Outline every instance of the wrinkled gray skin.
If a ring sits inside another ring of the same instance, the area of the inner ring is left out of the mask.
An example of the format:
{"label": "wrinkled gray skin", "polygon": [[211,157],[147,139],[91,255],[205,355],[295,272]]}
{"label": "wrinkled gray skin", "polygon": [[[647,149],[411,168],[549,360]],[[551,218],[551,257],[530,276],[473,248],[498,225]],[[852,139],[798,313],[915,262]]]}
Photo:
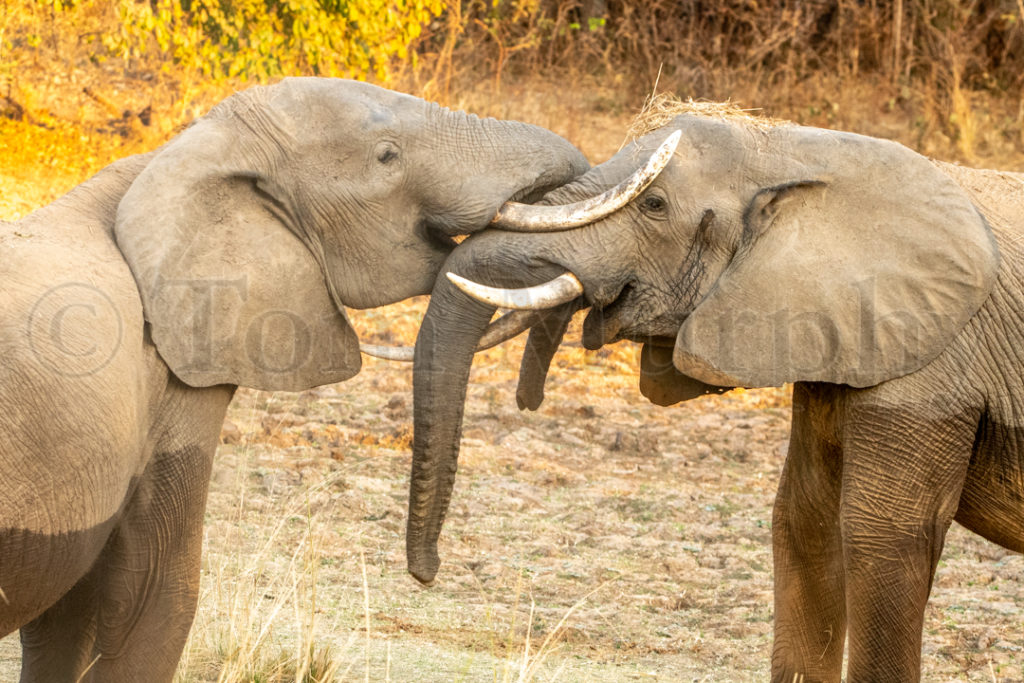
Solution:
{"label": "wrinkled gray skin", "polygon": [[532,196],[567,182],[590,167],[575,147],[546,130],[513,122],[484,120],[366,84],[330,79],[292,79],[235,94],[158,151],[118,161],[55,202],[16,223],[0,223],[0,466],[5,484],[0,506],[0,636],[20,627],[23,647],[22,681],[170,682],[196,609],[203,513],[212,459],[222,420],[235,386],[296,390],[349,378],[360,369],[358,342],[340,306],[370,307],[429,292],[456,234],[480,230],[508,198]]}
{"label": "wrinkled gray skin", "polygon": [[[967,169],[930,161],[897,144],[849,134],[788,125],[759,131],[740,123],[683,115],[543,201],[557,204],[600,192],[623,177],[673,129],[683,130],[683,141],[671,164],[643,195],[617,214],[581,229],[538,236],[487,231],[469,239],[452,254],[444,268],[490,286],[531,286],[571,269],[582,281],[588,313],[583,344],[592,349],[621,338],[643,341],[641,389],[654,402],[666,405],[728,387],[794,383],[792,435],[774,509],[775,638],[772,661],[772,680],[840,681],[845,638],[850,640],[848,680],[914,681],[919,677],[923,613],[946,532],[952,520],[1016,552],[1024,551],[1024,222],[1024,175]],[[492,310],[438,279],[416,348],[414,471],[409,546],[409,570],[422,581],[432,580],[439,566],[436,544],[454,476],[466,378],[476,340]],[[548,314],[545,331],[532,330],[518,388],[520,405],[534,409],[541,402],[544,373],[573,303]]]}

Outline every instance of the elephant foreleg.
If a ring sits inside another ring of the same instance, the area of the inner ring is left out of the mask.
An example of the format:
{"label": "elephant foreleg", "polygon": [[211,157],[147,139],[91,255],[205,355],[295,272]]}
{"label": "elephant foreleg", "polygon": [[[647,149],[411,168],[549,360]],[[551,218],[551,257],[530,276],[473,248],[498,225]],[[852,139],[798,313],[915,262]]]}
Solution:
{"label": "elephant foreleg", "polygon": [[198,598],[203,516],[213,451],[212,446],[205,454],[192,449],[159,456],[156,469],[151,476],[153,489],[136,497],[124,523],[117,530],[105,555],[105,579],[98,613],[97,660],[85,681],[171,681],[192,623]]}
{"label": "elephant foreleg", "polygon": [[816,417],[808,388],[799,384],[794,387],[792,435],[775,502],[772,531],[775,584],[775,615],[772,681],[840,681],[845,633],[845,598],[842,571],[842,548],[838,522],[841,478],[841,455],[838,446],[829,444],[815,430]]}
{"label": "elephant foreleg", "polygon": [[924,610],[947,531],[956,510],[971,455],[977,422],[976,416],[946,417],[920,410],[903,412],[875,406],[853,410],[843,440],[844,459],[840,523],[842,532],[849,640],[848,681],[919,681]]}
{"label": "elephant foreleg", "polygon": [[209,479],[220,426],[233,390],[229,387],[190,389],[171,377],[150,433],[154,450],[111,531],[103,549],[88,574],[74,588],[22,632],[24,660],[21,682],[81,681],[85,683],[168,683],[172,680],[194,616],[198,597],[203,519]]}
{"label": "elephant foreleg", "polygon": [[21,683],[57,681],[75,681],[92,661],[96,632],[96,609],[99,578],[97,571],[92,571],[54,605],[34,620],[21,628],[20,633],[23,654],[21,676]]}
{"label": "elephant foreleg", "polygon": [[91,572],[55,605],[22,630],[23,658],[22,683],[49,683],[55,681],[84,681],[96,683],[163,682],[172,679],[193,618],[198,595],[203,512],[214,444],[203,453],[195,449],[155,456]]}

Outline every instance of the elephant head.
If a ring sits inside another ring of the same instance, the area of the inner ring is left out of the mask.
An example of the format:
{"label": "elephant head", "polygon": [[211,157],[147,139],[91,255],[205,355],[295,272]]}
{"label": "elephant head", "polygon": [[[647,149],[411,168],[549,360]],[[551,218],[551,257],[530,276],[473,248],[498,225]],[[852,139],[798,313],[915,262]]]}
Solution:
{"label": "elephant head", "polygon": [[996,278],[997,248],[987,225],[964,191],[927,159],[894,142],[788,124],[766,125],[722,117],[687,114],[637,140],[608,161],[544,198],[544,203],[579,202],[618,183],[671,134],[681,134],[678,148],[662,174],[624,208],[577,228],[538,235],[487,230],[464,241],[444,266],[474,298],[440,277],[417,341],[415,375],[415,435],[408,546],[410,571],[421,581],[431,581],[438,567],[436,543],[451,491],[468,367],[478,337],[496,306],[528,306],[538,289],[508,292],[556,277],[581,283],[544,305],[556,305],[531,332],[520,375],[519,404],[532,409],[539,406],[547,365],[574,310],[589,305],[583,341],[590,350],[623,338],[643,342],[640,389],[653,401],[663,405],[732,387],[759,387],[803,380],[866,387],[915,371],[936,357],[985,300]]}
{"label": "elephant head", "polygon": [[235,384],[270,390],[298,390],[351,377],[360,367],[358,343],[341,307],[369,308],[430,292],[441,265],[455,245],[452,237],[483,229],[507,199],[534,199],[590,168],[578,149],[548,130],[516,122],[483,119],[365,83],[323,78],[290,78],[270,87],[255,87],[228,98],[156,152],[119,203],[114,235],[138,284],[151,337],[163,359],[180,379],[193,386]]}

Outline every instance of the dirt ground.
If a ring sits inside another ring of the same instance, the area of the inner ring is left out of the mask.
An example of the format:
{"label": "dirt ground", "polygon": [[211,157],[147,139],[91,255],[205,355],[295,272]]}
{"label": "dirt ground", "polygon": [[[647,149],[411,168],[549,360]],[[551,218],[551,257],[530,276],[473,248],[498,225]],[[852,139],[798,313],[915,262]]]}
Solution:
{"label": "dirt ground", "polygon": [[[277,666],[290,677],[304,655],[324,670],[335,664],[342,680],[445,681],[515,680],[562,681],[740,681],[766,678],[771,636],[770,508],[787,441],[789,392],[783,389],[736,392],[663,409],[647,403],[636,390],[635,348],[627,345],[590,354],[571,341],[557,355],[545,403],[537,413],[521,413],[514,408],[515,372],[521,341],[478,356],[470,389],[458,483],[441,544],[443,563],[436,586],[423,590],[404,571],[404,526],[411,429],[411,368],[369,359],[360,375],[346,383],[298,394],[239,391],[230,411],[211,484],[200,609],[179,680],[256,680]],[[923,680],[1024,680],[1024,560],[955,526],[943,554],[926,620]],[[362,337],[405,337],[416,325],[422,301],[357,315]],[[6,671],[13,675],[17,653],[10,637],[0,647]]]}
{"label": "dirt ground", "polygon": [[[321,680],[331,672],[341,681],[763,681],[768,671],[772,621],[771,506],[788,439],[789,389],[739,391],[661,409],[646,402],[636,389],[637,347],[623,344],[594,353],[581,349],[577,326],[555,359],[544,405],[535,414],[516,411],[514,395],[521,339],[478,356],[469,393],[458,482],[441,543],[443,563],[435,587],[422,589],[405,572],[404,531],[411,437],[411,367],[369,359],[354,380],[299,394],[239,391],[230,410],[210,484],[200,609],[179,675],[179,681]],[[942,558],[925,620],[923,680],[1024,681],[1024,560],[954,525]],[[511,110],[486,112],[532,120],[575,138],[596,161],[613,153],[626,127],[620,113],[586,124]],[[420,300],[354,315],[361,337],[370,342],[411,343],[425,304]],[[49,197],[26,176],[0,175],[1,217],[12,218]],[[16,634],[0,641],[0,681],[15,680],[18,672]]]}

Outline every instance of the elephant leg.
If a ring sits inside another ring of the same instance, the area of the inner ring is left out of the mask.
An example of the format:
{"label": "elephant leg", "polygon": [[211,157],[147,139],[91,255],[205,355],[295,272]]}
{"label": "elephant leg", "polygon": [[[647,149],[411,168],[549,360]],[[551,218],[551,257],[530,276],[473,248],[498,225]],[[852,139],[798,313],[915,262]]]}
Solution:
{"label": "elephant leg", "polygon": [[21,682],[81,681],[85,683],[169,683],[173,678],[194,617],[198,597],[203,520],[210,474],[220,425],[234,389],[227,387],[192,389],[170,377],[151,432],[154,449],[96,563],[85,578],[23,632],[24,662]]}
{"label": "elephant leg", "polygon": [[85,681],[94,683],[171,682],[191,625],[198,597],[203,514],[214,446],[201,452],[196,449],[154,456],[97,562],[89,574],[55,605],[22,630],[23,660],[21,683],[49,683],[57,681]]}
{"label": "elephant leg", "polygon": [[55,604],[34,620],[20,629],[20,637],[22,649],[21,683],[58,681],[75,681],[92,661],[96,632],[96,612],[99,572],[91,571]]}
{"label": "elephant leg", "polygon": [[937,417],[938,410],[910,412],[877,406],[851,411],[843,439],[843,476],[840,521],[843,543],[849,646],[848,681],[918,681],[920,677],[921,642],[925,607],[947,530],[955,514],[971,455],[978,420],[973,417]]}
{"label": "elephant leg", "polygon": [[193,620],[198,599],[203,516],[214,447],[203,452],[193,449],[158,455],[146,489],[135,496],[123,522],[115,532],[105,553],[104,580],[98,611],[97,660],[84,681],[168,681],[172,679]]}
{"label": "elephant leg", "polygon": [[842,545],[839,527],[839,508],[841,477],[841,455],[838,445],[828,443],[814,428],[816,411],[811,392],[804,384],[794,386],[792,431],[789,448],[774,507],[772,532],[773,546],[775,613],[772,680],[787,683],[797,679],[807,681],[840,681],[845,633],[845,597],[842,573]]}

